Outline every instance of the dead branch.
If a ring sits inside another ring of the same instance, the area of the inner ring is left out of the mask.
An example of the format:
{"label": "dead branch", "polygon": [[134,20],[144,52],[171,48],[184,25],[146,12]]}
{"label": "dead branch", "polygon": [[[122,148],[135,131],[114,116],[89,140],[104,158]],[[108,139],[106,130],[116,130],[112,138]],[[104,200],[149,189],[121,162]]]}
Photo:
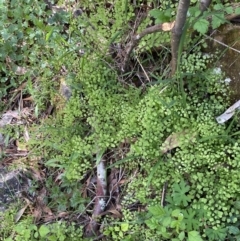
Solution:
{"label": "dead branch", "polygon": [[96,196],[95,201],[94,208],[91,221],[89,223],[86,228],[86,236],[89,237],[96,236],[98,231],[99,225],[98,220],[97,220],[104,211],[106,206],[106,197],[107,189],[106,170],[105,161],[106,160],[102,159],[97,166],[97,177]]}
{"label": "dead branch", "polygon": [[171,27],[172,27],[174,23],[162,23],[164,24],[159,24],[149,27],[144,30],[139,34],[135,34],[131,39],[131,41],[127,44],[123,54],[121,55],[125,57],[124,58],[121,65],[121,71],[124,72],[126,71],[126,67],[129,61],[130,57],[131,54],[133,50],[139,43],[142,38],[147,35],[150,34],[163,31],[169,31]]}

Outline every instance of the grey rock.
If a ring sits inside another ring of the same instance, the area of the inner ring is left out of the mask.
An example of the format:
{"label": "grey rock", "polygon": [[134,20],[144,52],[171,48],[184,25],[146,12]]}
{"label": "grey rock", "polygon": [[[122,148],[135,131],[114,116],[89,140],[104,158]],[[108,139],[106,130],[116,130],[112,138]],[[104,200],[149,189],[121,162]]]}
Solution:
{"label": "grey rock", "polygon": [[5,168],[0,168],[0,211],[3,211],[7,209],[9,205],[15,201],[17,201],[21,195],[21,192],[27,188],[28,184],[27,178],[22,175],[21,171],[17,170],[11,171],[9,171]]}

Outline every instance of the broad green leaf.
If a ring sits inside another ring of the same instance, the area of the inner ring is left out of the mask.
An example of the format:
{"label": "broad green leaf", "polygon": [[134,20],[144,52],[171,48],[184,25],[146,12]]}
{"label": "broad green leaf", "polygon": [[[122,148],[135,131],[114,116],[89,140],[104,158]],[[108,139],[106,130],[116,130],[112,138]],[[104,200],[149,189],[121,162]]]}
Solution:
{"label": "broad green leaf", "polygon": [[226,22],[226,20],[224,18],[224,14],[222,13],[218,14],[216,14],[212,16],[212,28],[215,29],[222,25],[222,24]]}
{"label": "broad green leaf", "polygon": [[188,240],[186,241],[203,241],[203,240],[200,235],[199,232],[195,231],[191,231],[189,232],[188,233]]}
{"label": "broad green leaf", "polygon": [[178,217],[181,212],[181,210],[177,209],[176,209],[172,211],[172,216],[174,217]]}
{"label": "broad green leaf", "polygon": [[34,238],[38,239],[39,235],[39,233],[38,232],[34,232]]}
{"label": "broad green leaf", "polygon": [[196,17],[195,13],[198,11],[200,15],[201,12],[202,11],[200,11],[198,6],[191,6],[193,7],[189,7],[188,12],[189,15],[191,16],[195,16]]}
{"label": "broad green leaf", "polygon": [[186,228],[187,230],[185,231],[197,230],[199,228],[200,222],[198,217],[200,217],[196,215],[196,211],[191,208],[189,209],[183,210],[184,218],[184,220],[186,224]]}
{"label": "broad green leaf", "polygon": [[204,34],[208,31],[209,26],[209,22],[205,19],[201,19],[199,20],[195,23],[193,27],[195,31],[196,29],[199,33]]}
{"label": "broad green leaf", "polygon": [[165,212],[164,208],[159,205],[155,206],[150,206],[148,209],[151,214],[155,217],[160,217],[164,216]]}
{"label": "broad green leaf", "polygon": [[223,10],[224,8],[223,4],[215,4],[213,7],[214,10]]}
{"label": "broad green leaf", "polygon": [[225,12],[228,14],[232,14],[234,11],[233,12],[233,7],[231,6],[229,6],[225,8]]}
{"label": "broad green leaf", "polygon": [[167,232],[167,228],[163,226],[161,226],[160,229],[160,233],[166,233]]}
{"label": "broad green leaf", "polygon": [[170,226],[171,221],[172,221],[171,217],[167,217],[163,219],[162,224],[165,228],[166,227]]}
{"label": "broad green leaf", "polygon": [[39,229],[39,233],[41,237],[46,237],[46,236],[50,231],[50,230],[46,225],[42,225]]}
{"label": "broad green leaf", "polygon": [[127,223],[121,223],[121,230],[124,232],[128,231],[129,227],[129,224]]}
{"label": "broad green leaf", "polygon": [[239,7],[235,9],[235,14],[240,14],[240,7]]}
{"label": "broad green leaf", "polygon": [[149,13],[152,17],[157,18],[159,17],[160,14],[161,16],[162,12],[162,11],[158,9],[153,9],[149,11]]}
{"label": "broad green leaf", "polygon": [[117,233],[118,232],[120,231],[120,227],[119,226],[115,226],[114,229]]}
{"label": "broad green leaf", "polygon": [[190,190],[190,187],[182,180],[180,181],[182,182],[173,184],[173,191],[172,196],[173,200],[175,203],[175,205],[180,205],[187,206],[189,201],[191,201],[192,197],[186,193]]}
{"label": "broad green leaf", "polygon": [[238,210],[240,210],[240,201],[236,201],[234,204],[234,207]]}
{"label": "broad green leaf", "polygon": [[155,218],[151,218],[153,219],[146,220],[145,222],[147,226],[151,229],[155,229],[160,225],[157,223]]}
{"label": "broad green leaf", "polygon": [[[167,232],[165,227],[161,227],[161,234],[165,239],[169,240],[171,236],[171,234],[168,230]],[[165,228],[165,232],[164,229],[163,228]]]}
{"label": "broad green leaf", "polygon": [[180,225],[180,222],[177,220],[173,220],[170,225],[171,228],[176,228],[177,233]]}
{"label": "broad green leaf", "polygon": [[198,9],[197,12],[196,10],[194,14],[196,18],[197,17],[201,14],[201,13],[200,9],[199,11]]}
{"label": "broad green leaf", "polygon": [[227,234],[227,228],[218,228],[220,229],[207,228],[205,232],[207,236],[210,240],[216,240],[220,241],[221,240],[225,240],[225,238]]}
{"label": "broad green leaf", "polygon": [[182,241],[185,237],[185,233],[182,231],[178,236],[179,240],[181,240]]}
{"label": "broad green leaf", "polygon": [[234,226],[229,226],[228,228],[228,232],[231,234],[236,235],[240,233],[240,231],[238,227]]}
{"label": "broad green leaf", "polygon": [[151,16],[155,18],[157,20],[155,21],[157,25],[159,23],[169,22],[171,18],[172,15],[171,14],[172,11],[170,7],[169,9],[165,10],[154,9],[149,12]]}
{"label": "broad green leaf", "polygon": [[123,233],[124,232],[120,231],[118,233],[121,238],[123,238]]}

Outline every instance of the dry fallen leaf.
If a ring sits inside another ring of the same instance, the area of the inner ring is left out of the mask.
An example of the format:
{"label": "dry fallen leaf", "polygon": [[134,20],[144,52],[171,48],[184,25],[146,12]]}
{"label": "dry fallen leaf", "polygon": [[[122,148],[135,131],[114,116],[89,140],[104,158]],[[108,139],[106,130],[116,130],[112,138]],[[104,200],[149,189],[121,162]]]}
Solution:
{"label": "dry fallen leaf", "polygon": [[24,128],[24,138],[27,143],[30,139],[29,134],[27,127],[26,125]]}
{"label": "dry fallen leaf", "polygon": [[44,199],[46,196],[47,192],[45,188],[43,188],[38,192],[38,196],[36,197],[35,208],[33,214],[33,216],[36,222],[38,222],[42,216],[44,209],[44,208],[46,205],[44,201]]}
{"label": "dry fallen leaf", "polygon": [[27,146],[27,144],[22,142],[20,142],[17,140],[16,139],[16,144],[18,152],[19,151],[28,151]]}
{"label": "dry fallen leaf", "polygon": [[27,71],[28,70],[24,67],[16,66],[15,73],[17,75],[24,75]]}
{"label": "dry fallen leaf", "polygon": [[38,170],[38,168],[30,167],[31,172],[31,176],[35,179],[33,180],[42,181],[45,176],[45,174],[41,171]]}
{"label": "dry fallen leaf", "polygon": [[35,222],[38,222],[42,216],[42,211],[41,207],[37,206],[38,207],[34,208],[33,215]]}
{"label": "dry fallen leaf", "polygon": [[114,218],[122,218],[122,214],[118,211],[115,209],[109,209],[111,210],[107,210],[106,213],[111,213],[112,214]]}
{"label": "dry fallen leaf", "polygon": [[12,110],[8,111],[2,115],[2,117],[0,121],[0,127],[2,127],[8,124],[10,124],[13,118],[20,119],[19,111],[10,111]]}
{"label": "dry fallen leaf", "polygon": [[34,100],[32,96],[28,97],[22,99],[25,101],[33,101]]}
{"label": "dry fallen leaf", "polygon": [[14,217],[15,222],[18,222],[24,213],[26,209],[29,205],[30,203],[28,199],[26,199],[24,200],[28,203],[16,213],[15,218]]}
{"label": "dry fallen leaf", "polygon": [[27,84],[27,82],[23,82],[19,87],[9,92],[11,93],[20,91],[24,90]]}
{"label": "dry fallen leaf", "polygon": [[174,133],[173,133],[165,140],[160,149],[162,153],[165,153],[177,147],[181,146],[182,143],[187,141],[188,142],[194,142],[197,134],[196,132],[191,133],[191,131],[187,130],[183,130],[185,131]]}

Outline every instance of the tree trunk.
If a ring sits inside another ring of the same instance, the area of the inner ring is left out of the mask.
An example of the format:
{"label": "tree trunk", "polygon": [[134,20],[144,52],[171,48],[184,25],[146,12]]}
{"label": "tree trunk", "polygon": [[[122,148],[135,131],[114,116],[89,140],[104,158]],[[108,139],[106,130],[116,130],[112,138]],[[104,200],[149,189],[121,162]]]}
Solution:
{"label": "tree trunk", "polygon": [[189,8],[190,0],[180,0],[178,7],[175,25],[172,30],[171,50],[172,56],[172,60],[171,64],[172,70],[171,72],[172,76],[174,75],[177,69],[178,59],[178,54],[179,46],[182,35],[183,30],[186,20],[188,8]]}
{"label": "tree trunk", "polygon": [[200,0],[200,7],[199,7],[201,11],[202,12],[206,11],[210,4],[211,4],[211,0]]}

